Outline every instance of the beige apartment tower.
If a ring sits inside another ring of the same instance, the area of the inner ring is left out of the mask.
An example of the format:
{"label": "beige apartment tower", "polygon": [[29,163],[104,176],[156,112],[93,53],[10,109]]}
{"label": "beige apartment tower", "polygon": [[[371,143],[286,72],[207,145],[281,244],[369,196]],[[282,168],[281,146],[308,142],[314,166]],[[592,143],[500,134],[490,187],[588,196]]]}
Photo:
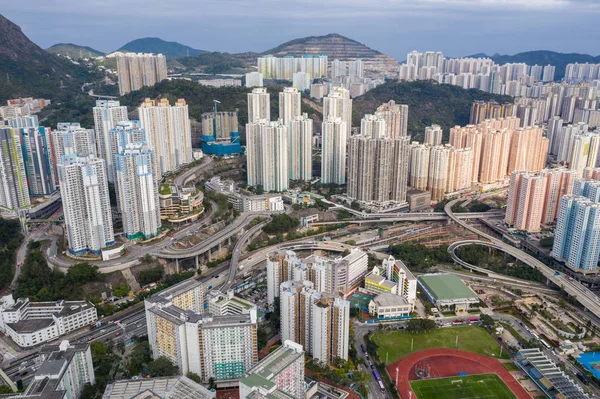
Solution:
{"label": "beige apartment tower", "polygon": [[384,119],[386,123],[387,137],[391,138],[408,136],[407,126],[408,120],[408,105],[404,104],[396,104],[392,99],[390,101],[379,106],[376,111],[376,115]]}
{"label": "beige apartment tower", "polygon": [[123,53],[118,52],[116,54],[118,81],[120,95],[124,95],[132,91],[138,90],[145,86],[152,86],[167,78],[167,71],[166,58],[163,54]]}

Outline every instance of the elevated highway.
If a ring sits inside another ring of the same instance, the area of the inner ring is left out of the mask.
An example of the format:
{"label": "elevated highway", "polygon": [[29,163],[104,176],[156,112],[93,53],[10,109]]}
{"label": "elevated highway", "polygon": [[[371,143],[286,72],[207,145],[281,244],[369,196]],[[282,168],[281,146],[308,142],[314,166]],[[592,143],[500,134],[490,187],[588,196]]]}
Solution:
{"label": "elevated highway", "polygon": [[[575,299],[582,305],[584,309],[590,312],[595,316],[593,321],[600,326],[600,298],[580,283],[574,280],[571,280],[563,274],[557,272],[533,256],[471,226],[456,216],[452,211],[452,206],[461,199],[451,201],[445,205],[444,212],[456,223],[468,230],[487,240],[487,241],[472,240],[460,241],[449,246],[448,250],[451,256],[455,257],[455,249],[463,245],[474,244],[482,245],[494,248],[506,253],[526,264],[539,270],[544,276],[549,281],[565,290],[566,293]],[[471,268],[476,266],[471,265]]]}
{"label": "elevated highway", "polygon": [[[367,216],[356,219],[348,219],[336,221],[324,222],[312,222],[308,224],[312,226],[339,224],[354,224],[381,223],[402,222],[417,221],[415,222],[426,221],[447,221],[452,219],[448,215],[443,212],[420,213],[415,213],[380,214],[366,214]],[[455,216],[462,220],[501,217],[505,216],[503,211],[489,211],[487,212],[460,213]]]}

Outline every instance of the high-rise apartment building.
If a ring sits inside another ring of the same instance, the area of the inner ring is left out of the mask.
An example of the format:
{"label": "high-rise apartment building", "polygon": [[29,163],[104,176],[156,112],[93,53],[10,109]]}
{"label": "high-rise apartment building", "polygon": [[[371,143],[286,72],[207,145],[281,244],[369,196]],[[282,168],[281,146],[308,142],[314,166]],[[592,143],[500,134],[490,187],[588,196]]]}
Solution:
{"label": "high-rise apartment building", "polygon": [[245,87],[251,87],[249,88],[258,87],[262,87],[264,86],[263,81],[263,77],[262,73],[258,72],[251,72],[245,74]]}
{"label": "high-rise apartment building", "polygon": [[166,57],[161,54],[125,53],[117,52],[116,55],[119,91],[121,96],[132,91],[138,90],[144,86],[152,86],[167,78],[167,72]]}
{"label": "high-rise apartment building", "polygon": [[356,59],[356,60],[348,62],[348,76],[362,78],[363,76],[363,63],[361,59]]}
{"label": "high-rise apartment building", "polygon": [[283,191],[287,189],[289,184],[289,145],[288,128],[279,121],[275,122],[271,122],[267,120],[257,120],[246,125],[247,147],[247,177],[249,186],[262,186],[265,191]]}
{"label": "high-rise apartment building", "polygon": [[376,115],[384,119],[385,120],[387,133],[386,136],[391,138],[408,136],[407,126],[408,120],[408,105],[404,104],[397,104],[391,99],[390,101],[379,106],[376,111]]}
{"label": "high-rise apartment building", "polygon": [[361,134],[363,137],[374,138],[374,139],[381,138],[390,137],[387,133],[386,123],[384,118],[376,115],[366,114],[361,120]]}
{"label": "high-rise apartment building", "polygon": [[302,343],[303,347],[316,359],[326,364],[334,364],[338,359],[347,360],[348,356],[349,324],[349,317],[350,303],[331,294],[317,291],[312,288],[312,283],[305,281],[285,281],[280,288],[281,330],[281,340],[295,340]]}
{"label": "high-rise apartment building", "polygon": [[240,399],[253,398],[275,398],[304,399],[306,395],[304,387],[304,351],[302,345],[288,340],[284,340],[283,345],[274,351],[247,372],[246,376],[239,383]]}
{"label": "high-rise apartment building", "polygon": [[499,119],[514,116],[515,111],[515,105],[511,103],[500,104],[494,101],[485,101],[477,100],[472,103],[469,122],[469,125],[477,125],[488,119]]}
{"label": "high-rise apartment building", "polygon": [[176,170],[183,165],[192,161],[191,127],[187,102],[183,99],[178,99],[174,105],[170,105],[169,101],[163,98],[159,101],[147,99],[138,108],[141,127],[145,130],[148,143],[151,149],[155,151],[158,173],[158,177]]}
{"label": "high-rise apartment building", "polygon": [[425,128],[424,144],[427,144],[433,146],[441,145],[442,143],[443,131],[439,125],[432,125]]}
{"label": "high-rise apartment building", "polygon": [[600,180],[600,167],[589,167],[584,169],[582,178],[588,180]]}
{"label": "high-rise apartment building", "polygon": [[258,361],[257,342],[257,321],[256,308],[248,307],[240,308],[241,313],[235,314],[218,315],[204,312],[204,296],[205,288],[200,281],[191,279],[166,289],[145,300],[146,317],[150,347],[154,358],[164,356],[176,365],[182,374],[192,372],[200,376],[203,382],[207,383],[212,378],[216,383],[241,379]]}
{"label": "high-rise apartment building", "polygon": [[526,170],[530,172],[536,173],[543,169],[546,165],[547,157],[549,146],[549,140],[543,136],[543,128],[537,127],[518,128],[512,131],[510,154],[507,173],[509,174],[516,170]]}
{"label": "high-rise apartment building", "polygon": [[247,94],[248,102],[248,123],[252,123],[261,120],[270,120],[270,95],[264,87],[252,89],[252,92]]}
{"label": "high-rise apartment building", "polygon": [[81,254],[87,251],[97,254],[104,248],[115,244],[114,236],[105,164],[104,160],[92,156],[84,157],[79,157],[75,154],[63,155],[58,167],[58,171],[68,245],[71,252],[75,254]]}
{"label": "high-rise apartment building", "polygon": [[275,57],[271,55],[262,56],[257,59],[257,66],[258,72],[262,73],[265,79],[274,79],[291,80],[294,72],[305,72],[309,74],[312,79],[319,79],[327,76],[328,63],[328,59],[326,55],[321,54],[316,56],[308,55],[301,57],[294,57],[290,56],[280,57]]}
{"label": "high-rise apartment building", "polygon": [[434,146],[436,147],[431,147],[429,169],[428,188],[432,195],[432,201],[439,201],[443,199],[446,191],[448,172],[448,165],[450,154],[450,147],[446,146]]}
{"label": "high-rise apartment building", "polygon": [[470,188],[472,184],[471,178],[472,174],[473,156],[473,150],[470,148],[456,148],[446,145],[449,149],[448,166],[448,170],[446,180],[446,193],[454,193],[458,191]]}
{"label": "high-rise apartment building", "polygon": [[346,131],[346,137],[350,137],[352,125],[352,101],[349,90],[341,87],[333,87],[328,95],[323,98],[323,120],[339,118],[343,121]]}
{"label": "high-rise apartment building", "polygon": [[[350,137],[348,156],[348,168],[347,191],[349,197],[359,201],[385,203],[390,201],[402,203],[406,201],[406,194],[410,152],[409,137],[399,137],[395,139],[364,136],[357,136]],[[382,131],[385,131],[385,126],[382,126]]]}
{"label": "high-rise apartment building", "polygon": [[310,74],[306,72],[297,72],[293,74],[292,81],[292,87],[305,92],[311,89],[312,80]]}
{"label": "high-rise apartment building", "polygon": [[86,384],[94,385],[96,381],[89,342],[70,345],[68,339],[59,343],[44,345],[39,350],[38,361],[41,363],[24,392],[14,395],[4,395],[9,399],[43,399],[47,398],[60,399],[71,399],[80,398]]}
{"label": "high-rise apartment building", "polygon": [[42,196],[49,195],[56,191],[56,187],[52,155],[52,148],[49,128],[40,127],[19,128],[21,135],[21,142],[24,162],[29,190],[30,196]]}
{"label": "high-rise apartment building", "polygon": [[306,114],[302,114],[291,119],[288,124],[289,156],[289,180],[299,180],[308,181],[312,179],[312,148],[313,126],[313,120]]}
{"label": "high-rise apartment building", "polygon": [[213,112],[203,113],[201,117],[202,125],[202,135],[211,137],[207,141],[213,141],[216,139],[230,139],[233,132],[239,132],[238,111],[220,111],[218,112]]}
{"label": "high-rise apartment building", "polygon": [[158,182],[155,176],[155,156],[153,151],[149,149],[146,143],[137,141],[120,146],[118,152],[115,156],[116,178],[116,184],[118,191],[119,208],[122,216],[123,230],[125,236],[130,239],[148,239],[157,235],[161,230],[160,209],[158,198]]}
{"label": "high-rise apartment building", "polygon": [[314,289],[321,292],[328,292],[343,295],[347,294],[359,284],[368,270],[368,258],[364,252],[354,249],[346,257],[328,258],[314,255],[301,259],[292,251],[280,251],[272,252],[267,255],[267,294],[269,306],[273,304],[275,298],[279,297],[280,284],[289,280],[308,280],[314,284]]}
{"label": "high-rise apartment building", "polygon": [[555,116],[548,120],[546,135],[549,141],[549,153],[553,155],[558,155],[558,150],[561,143],[559,137],[563,127],[563,121],[559,116]]}
{"label": "high-rise apartment building", "polygon": [[514,171],[511,176],[505,220],[506,223],[513,226],[518,230],[530,232],[536,232],[540,231],[543,213],[543,207],[547,186],[547,178],[543,175],[535,175],[525,171]]}
{"label": "high-rise apartment building", "polygon": [[599,152],[600,146],[600,134],[594,133],[586,133],[582,134],[578,134],[573,137],[571,155],[569,163],[569,168],[576,171],[578,179],[583,176],[583,170],[587,167],[595,167]]}
{"label": "high-rise apartment building", "polygon": [[544,199],[542,219],[542,223],[547,224],[551,224],[555,222],[558,214],[558,210],[561,198],[565,195],[571,194],[573,190],[573,185],[577,176],[575,171],[565,168],[556,168],[552,169],[544,169],[540,171],[540,175],[545,177],[547,181],[546,186],[546,191]]}
{"label": "high-rise apartment building", "polygon": [[322,151],[321,174],[321,183],[326,184],[331,183],[341,185],[346,184],[346,164],[347,144],[349,133],[346,121],[339,117],[329,117],[324,119],[322,126]]}
{"label": "high-rise apartment building", "polygon": [[567,267],[582,273],[596,272],[600,255],[600,203],[595,202],[586,197],[573,194],[562,196],[560,203],[555,232],[553,247],[551,254],[554,258],[565,263]]}
{"label": "high-rise apartment building", "polygon": [[409,181],[409,186],[414,189],[423,191],[427,190],[427,186],[429,174],[430,156],[431,146],[415,142],[410,144],[410,158]]}
{"label": "high-rise apartment building", "polygon": [[57,129],[52,131],[51,134],[53,144],[54,158],[57,162],[61,159],[63,155],[72,154],[83,157],[90,155],[97,156],[97,150],[94,130],[82,128],[79,123],[57,123]]}
{"label": "high-rise apartment building", "polygon": [[279,93],[279,117],[283,122],[284,125],[289,126],[289,124],[292,119],[301,115],[301,95],[297,88],[293,87],[285,87],[282,92]]}
{"label": "high-rise apartment building", "polygon": [[0,128],[0,206],[10,209],[21,209],[26,208],[31,205],[25,165],[22,149],[22,138],[19,129],[11,128]]}
{"label": "high-rise apartment building", "polygon": [[113,154],[111,151],[111,143],[110,132],[119,122],[128,120],[127,106],[121,106],[119,101],[96,100],[96,105],[93,109],[97,150],[97,156],[105,161],[109,181],[114,182]]}

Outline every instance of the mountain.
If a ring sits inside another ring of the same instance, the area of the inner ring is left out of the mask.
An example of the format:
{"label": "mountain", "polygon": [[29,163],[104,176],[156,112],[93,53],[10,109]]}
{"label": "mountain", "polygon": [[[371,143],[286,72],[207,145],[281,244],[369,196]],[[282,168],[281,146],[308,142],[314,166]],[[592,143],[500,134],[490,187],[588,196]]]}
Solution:
{"label": "mountain", "polygon": [[421,81],[409,82],[389,81],[353,100],[353,126],[360,126],[360,120],[364,114],[373,114],[377,107],[383,103],[392,100],[399,104],[408,104],[409,108],[408,117],[408,132],[416,139],[422,141],[425,127],[436,123],[442,127],[445,139],[447,140],[450,128],[456,125],[468,125],[471,106],[474,100],[495,100],[500,103],[512,101],[511,97],[492,94],[474,89],[467,90],[457,86],[436,83],[432,81]]}
{"label": "mountain", "polygon": [[77,65],[68,60],[46,52],[27,38],[22,31],[20,27],[0,14],[0,104],[9,98],[31,96],[53,99],[58,99],[69,96],[73,98],[73,93],[80,93],[81,85],[87,81],[99,80],[98,76],[93,76],[94,72],[90,72],[87,67]]}
{"label": "mountain", "polygon": [[157,38],[152,38],[148,37],[134,40],[126,44],[116,51],[123,51],[147,53],[160,53],[166,56],[167,59],[171,59],[189,56],[194,56],[204,52],[204,50],[200,50],[175,42],[170,42]]}
{"label": "mountain", "polygon": [[77,45],[72,43],[58,43],[46,49],[47,52],[58,55],[67,56],[75,60],[79,59],[97,57],[105,55],[105,53],[101,52],[90,47]]}
{"label": "mountain", "polygon": [[263,53],[265,55],[269,54],[277,56],[289,56],[300,57],[306,54],[315,55],[326,54],[329,60],[339,59],[340,60],[353,60],[357,58],[362,59],[366,70],[381,71],[389,71],[395,75],[398,62],[393,58],[356,41],[335,33],[332,33],[324,36],[314,36],[296,39],[284,43]]}
{"label": "mountain", "polygon": [[556,67],[555,74],[555,80],[559,80],[563,78],[565,73],[566,65],[570,63],[600,63],[600,56],[592,56],[587,54],[571,53],[562,53],[544,50],[538,50],[519,53],[514,55],[502,55],[496,54],[490,57],[495,62],[499,64],[512,63],[525,63],[529,65],[553,65]]}

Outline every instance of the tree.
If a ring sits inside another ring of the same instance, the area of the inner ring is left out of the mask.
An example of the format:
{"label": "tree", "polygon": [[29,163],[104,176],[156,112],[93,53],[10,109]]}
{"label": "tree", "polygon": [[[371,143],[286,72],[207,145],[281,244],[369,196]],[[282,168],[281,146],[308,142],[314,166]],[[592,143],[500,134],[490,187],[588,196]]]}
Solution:
{"label": "tree", "polygon": [[434,320],[424,319],[412,319],[407,322],[406,327],[406,331],[412,333],[425,333],[433,330],[437,328],[437,324]]}
{"label": "tree", "polygon": [[345,257],[349,255],[350,254],[350,250],[349,249],[345,249],[342,253],[342,257]]}
{"label": "tree", "polygon": [[186,375],[186,377],[190,378],[190,379],[199,384],[201,384],[201,378],[199,375],[192,372],[188,372]]}
{"label": "tree", "polygon": [[489,330],[490,330],[494,327],[495,323],[494,319],[490,316],[485,314],[481,314],[480,316],[481,326]]}
{"label": "tree", "polygon": [[211,389],[216,389],[215,377],[214,379],[214,377],[210,377],[209,380],[209,384],[208,388]]}
{"label": "tree", "polygon": [[139,259],[144,263],[149,264],[151,264],[153,261],[153,256],[148,253]]}
{"label": "tree", "polygon": [[90,347],[92,358],[95,367],[96,366],[99,365],[98,364],[104,360],[104,359],[108,354],[108,349],[105,343],[96,340],[91,342]]}
{"label": "tree", "polygon": [[172,376],[178,373],[178,368],[167,358],[162,356],[152,361],[148,365],[148,374],[152,377],[159,377]]}
{"label": "tree", "polygon": [[161,280],[164,275],[164,267],[160,266],[147,270],[141,271],[139,275],[138,280],[141,285],[144,285]]}
{"label": "tree", "polygon": [[123,284],[123,285],[118,286],[113,289],[113,294],[118,297],[123,297],[129,294],[130,290],[130,288],[127,284]]}
{"label": "tree", "polygon": [[78,263],[69,267],[67,274],[67,282],[73,284],[78,285],[82,285],[88,283],[88,282],[97,280],[100,276],[100,274],[98,271],[98,267],[85,262],[83,263]]}

